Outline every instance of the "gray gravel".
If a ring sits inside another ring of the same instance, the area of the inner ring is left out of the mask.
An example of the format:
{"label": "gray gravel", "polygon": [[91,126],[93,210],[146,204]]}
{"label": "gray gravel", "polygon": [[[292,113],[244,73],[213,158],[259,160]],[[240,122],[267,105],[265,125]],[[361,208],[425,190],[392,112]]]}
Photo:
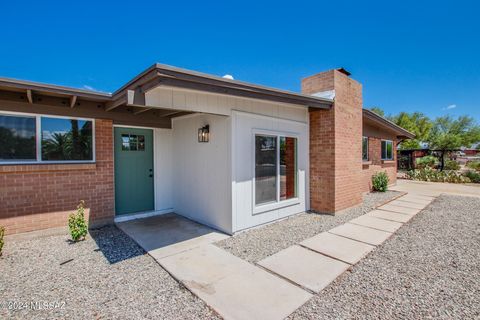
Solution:
{"label": "gray gravel", "polygon": [[[205,319],[219,318],[204,303],[179,284],[149,256],[118,228],[111,226],[94,232],[83,242],[70,244],[66,235],[30,240],[7,242],[4,251],[4,255],[0,260],[0,303],[13,302],[65,302],[64,309],[44,310],[24,310],[11,312],[4,306],[0,308],[0,319],[10,318],[33,319],[71,318],[76,319]],[[74,260],[63,265],[59,264],[73,258]]]}
{"label": "gray gravel", "polygon": [[390,191],[383,193],[372,193],[366,194],[362,205],[357,207],[345,210],[335,216],[325,214],[305,213],[299,214],[283,220],[241,233],[227,239],[214,243],[218,246],[241,258],[250,262],[255,263],[288,247],[329,229],[341,224],[370,211],[374,208],[392,199],[402,195],[402,192]]}
{"label": "gray gravel", "polygon": [[480,198],[452,196],[441,196],[404,226],[385,243],[343,275],[290,316],[290,319],[480,319]]}

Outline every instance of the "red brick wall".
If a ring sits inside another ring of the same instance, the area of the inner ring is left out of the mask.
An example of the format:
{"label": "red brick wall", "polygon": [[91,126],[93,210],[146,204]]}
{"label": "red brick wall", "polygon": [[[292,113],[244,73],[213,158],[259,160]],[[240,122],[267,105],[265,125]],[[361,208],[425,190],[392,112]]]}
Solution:
{"label": "red brick wall", "polygon": [[0,165],[0,225],[6,226],[6,233],[11,234],[32,231],[51,227],[66,226],[68,214],[75,209],[80,200],[85,200],[89,213],[89,223],[91,227],[111,222],[114,216],[114,174],[113,151],[113,125],[111,120],[97,120],[95,122],[96,163],[92,164],[50,164],[28,165]]}
{"label": "red brick wall", "polygon": [[310,114],[310,206],[312,210],[320,212],[334,212],[362,203],[362,182],[363,178],[361,157],[362,147],[362,86],[357,82],[338,70],[331,70],[306,78],[302,80],[302,92],[308,94],[335,89],[335,101],[333,107],[329,110],[319,110],[311,109]]}
{"label": "red brick wall", "polygon": [[382,171],[386,172],[389,178],[389,184],[391,185],[396,183],[397,175],[397,154],[396,152],[397,142],[392,136],[389,140],[393,140],[394,160],[392,161],[385,161],[381,160],[381,142],[382,138],[374,137],[368,137],[369,142],[368,149],[369,155],[369,160],[363,163],[363,186],[362,188],[364,192],[372,191],[372,176],[378,172]]}

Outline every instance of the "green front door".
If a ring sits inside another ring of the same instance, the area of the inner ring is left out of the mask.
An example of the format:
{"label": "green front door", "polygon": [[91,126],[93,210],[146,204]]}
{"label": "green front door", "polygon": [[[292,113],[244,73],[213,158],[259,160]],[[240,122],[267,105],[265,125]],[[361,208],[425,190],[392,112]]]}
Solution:
{"label": "green front door", "polygon": [[120,127],[114,127],[114,134],[115,186],[115,210],[117,215],[154,210],[154,189],[153,156],[153,131],[149,129],[143,129]]}

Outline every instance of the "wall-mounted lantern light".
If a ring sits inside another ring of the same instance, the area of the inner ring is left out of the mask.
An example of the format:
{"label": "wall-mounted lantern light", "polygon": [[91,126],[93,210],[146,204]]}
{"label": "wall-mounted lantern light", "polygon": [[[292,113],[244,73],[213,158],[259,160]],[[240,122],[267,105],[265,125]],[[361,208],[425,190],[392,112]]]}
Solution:
{"label": "wall-mounted lantern light", "polygon": [[198,142],[209,142],[209,125],[205,125],[204,127],[198,129]]}

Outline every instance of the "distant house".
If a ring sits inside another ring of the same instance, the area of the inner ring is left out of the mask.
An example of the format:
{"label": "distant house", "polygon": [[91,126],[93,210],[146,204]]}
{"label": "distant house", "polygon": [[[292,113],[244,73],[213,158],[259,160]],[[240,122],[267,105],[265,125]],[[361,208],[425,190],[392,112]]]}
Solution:
{"label": "distant house", "polygon": [[90,227],[94,227],[113,222],[172,212],[182,215],[230,234],[308,210],[331,213],[362,203],[362,193],[370,190],[372,173],[387,171],[393,184],[396,180],[396,145],[401,139],[413,138],[412,134],[368,110],[362,109],[362,86],[343,69],[322,72],[302,80],[302,93],[296,93],[214,76],[159,64],[155,64],[111,94],[26,81],[0,78],[0,222],[10,234],[66,225],[67,216],[82,199],[88,206]]}

